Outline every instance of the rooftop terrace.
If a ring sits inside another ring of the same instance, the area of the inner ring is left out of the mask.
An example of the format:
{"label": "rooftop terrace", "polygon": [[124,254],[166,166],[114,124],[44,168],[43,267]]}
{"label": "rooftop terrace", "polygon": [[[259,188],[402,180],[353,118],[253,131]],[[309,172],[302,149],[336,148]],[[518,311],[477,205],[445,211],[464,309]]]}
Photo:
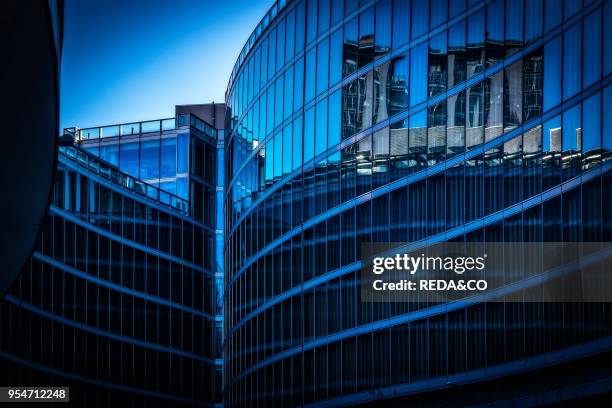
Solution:
{"label": "rooftop terrace", "polygon": [[99,158],[99,157],[80,148],[72,146],[59,146],[59,153],[60,159],[63,158],[98,175],[112,184],[128,189],[135,193],[153,200],[184,214],[189,214],[189,205],[188,201],[154,186],[140,180],[120,171],[117,167]]}
{"label": "rooftop terrace", "polygon": [[127,135],[132,135],[152,133],[159,133],[185,127],[191,127],[216,140],[217,136],[217,130],[212,126],[198,117],[190,113],[179,114],[176,118],[170,118],[119,124],[95,127],[83,128],[73,127],[64,129],[64,133],[70,134],[77,142],[104,138],[119,137]]}

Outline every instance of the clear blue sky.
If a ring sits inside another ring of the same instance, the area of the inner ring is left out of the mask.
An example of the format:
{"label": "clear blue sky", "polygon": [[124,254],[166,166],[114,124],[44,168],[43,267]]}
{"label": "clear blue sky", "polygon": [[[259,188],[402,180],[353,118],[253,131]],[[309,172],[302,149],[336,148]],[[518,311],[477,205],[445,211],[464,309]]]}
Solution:
{"label": "clear blue sky", "polygon": [[175,104],[223,102],[228,79],[236,59],[253,29],[272,4],[274,0],[108,0],[104,1],[84,0],[65,1],[65,31],[61,78],[61,127],[76,126],[85,127],[174,116]]}

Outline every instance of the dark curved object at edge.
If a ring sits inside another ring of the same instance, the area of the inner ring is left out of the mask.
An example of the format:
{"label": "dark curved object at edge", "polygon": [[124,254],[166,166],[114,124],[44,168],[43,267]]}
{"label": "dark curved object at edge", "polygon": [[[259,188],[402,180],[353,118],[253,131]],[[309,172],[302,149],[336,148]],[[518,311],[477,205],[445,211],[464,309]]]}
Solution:
{"label": "dark curved object at edge", "polygon": [[61,50],[63,1],[10,1],[0,6],[0,35],[3,53],[1,88],[5,96],[0,151],[0,295],[3,295],[31,254],[49,205],[50,193],[55,172],[57,151],[56,147],[59,122],[59,66]]}

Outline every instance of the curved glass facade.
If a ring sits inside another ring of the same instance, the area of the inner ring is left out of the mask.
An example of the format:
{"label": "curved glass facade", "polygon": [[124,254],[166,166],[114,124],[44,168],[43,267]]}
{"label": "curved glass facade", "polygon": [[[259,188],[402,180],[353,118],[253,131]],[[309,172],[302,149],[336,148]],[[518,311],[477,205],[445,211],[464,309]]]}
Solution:
{"label": "curved glass facade", "polygon": [[543,364],[542,356],[557,353],[558,362],[611,347],[610,305],[595,304],[489,303],[431,308],[418,303],[372,304],[359,301],[361,246],[367,242],[476,241],[612,241],[612,153],[612,135],[608,121],[612,118],[612,37],[603,22],[612,20],[612,2],[596,0],[530,1],[422,0],[298,0],[276,3],[249,40],[237,63],[227,89],[225,290],[224,399],[230,406],[249,405],[345,404],[422,391],[456,382],[510,374],[520,369],[536,369]]}
{"label": "curved glass facade", "polygon": [[[0,367],[5,381],[16,386],[70,386],[70,401],[76,406],[214,406],[221,401],[221,311],[217,297],[219,275],[215,258],[215,220],[189,209],[198,200],[192,197],[189,202],[156,186],[145,183],[80,147],[59,147],[58,165],[49,212],[32,256],[0,304],[0,325],[3,329],[0,344]],[[205,184],[216,185],[216,157],[212,156],[206,166],[202,166],[206,149],[215,151],[217,140],[187,123],[177,124],[175,131],[187,137],[190,176]]]}

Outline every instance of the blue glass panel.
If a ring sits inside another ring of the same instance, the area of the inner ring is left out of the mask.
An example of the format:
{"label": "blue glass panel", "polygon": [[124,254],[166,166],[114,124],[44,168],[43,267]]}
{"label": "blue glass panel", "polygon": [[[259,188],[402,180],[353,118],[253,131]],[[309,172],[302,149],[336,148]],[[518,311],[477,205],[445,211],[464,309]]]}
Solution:
{"label": "blue glass panel", "polygon": [[328,119],[327,115],[328,105],[327,99],[322,99],[324,100],[318,102],[316,106],[316,124],[315,147],[315,156],[316,156],[324,152],[327,148],[327,139]]}
{"label": "blue glass panel", "polygon": [[604,21],[608,22],[605,26],[604,33],[603,48],[604,58],[603,56],[604,63],[603,74],[607,75],[612,72],[612,29],[609,23],[612,19],[612,2],[607,2],[604,6]]}
{"label": "blue glass panel", "polygon": [[394,0],[393,5],[393,48],[397,48],[409,41],[410,25],[410,0]]}
{"label": "blue glass panel", "polygon": [[177,153],[176,138],[164,138],[161,142],[161,169],[160,176],[161,178],[172,177],[176,177],[177,163]]}
{"label": "blue glass panel", "polygon": [[543,0],[528,0],[525,4],[526,9],[525,12],[525,39],[526,45],[534,41],[540,37],[542,33],[543,9]]}
{"label": "blue glass panel", "polygon": [[604,152],[604,158],[609,159],[612,155],[612,132],[608,129],[612,129],[612,86],[607,86],[603,92],[603,106],[604,108],[602,114],[602,127],[604,130],[602,140],[602,145]]}
{"label": "blue glass panel", "polygon": [[[160,182],[159,188],[169,193],[176,195],[178,195],[177,188],[177,184],[176,180],[171,180],[173,181],[168,181]],[[181,197],[183,198],[187,198],[187,196],[184,191],[181,191]]]}
{"label": "blue glass panel", "polygon": [[170,183],[166,182],[163,187],[164,191],[173,192],[168,190],[174,187],[175,189],[175,194],[180,197],[187,200],[189,199],[189,180],[187,176],[181,177],[176,179],[175,187]]}
{"label": "blue glass panel", "polygon": [[304,58],[302,57],[295,63],[294,67],[295,71],[294,90],[293,98],[294,102],[294,111],[296,111],[302,107],[303,103],[303,97],[304,75]]}
{"label": "blue glass panel", "polygon": [[437,35],[434,38],[430,39],[429,52],[429,71],[428,96],[431,97],[436,95],[446,90],[447,76],[447,44],[446,31]]}
{"label": "blue glass panel", "polygon": [[585,152],[598,149],[601,147],[601,95],[599,92],[583,101],[583,140],[582,151]]}
{"label": "blue glass panel", "polygon": [[296,21],[295,28],[296,26],[295,39],[295,54],[299,53],[304,47],[305,35],[305,6],[306,0],[305,0],[298,3],[296,7]]}
{"label": "blue glass panel", "polygon": [[563,68],[563,98],[566,99],[576,94],[581,88],[581,68],[582,64],[581,53],[581,24],[578,24],[564,32]]}
{"label": "blue glass panel", "polygon": [[[504,71],[499,71],[494,75],[485,79],[484,112],[485,140],[486,141],[490,140],[502,134],[503,130],[504,102],[504,98],[509,99],[508,97],[504,95]],[[513,95],[515,100],[517,95]]]}
{"label": "blue glass panel", "polygon": [[467,106],[466,115],[466,147],[470,148],[483,142],[484,119],[483,105],[483,84],[479,83],[466,90],[466,102]]}
{"label": "blue glass panel", "polygon": [[260,122],[259,120],[260,131],[259,140],[264,139],[267,134],[267,93],[263,93],[260,98]]}
{"label": "blue glass panel", "polygon": [[562,9],[559,4],[559,0],[545,0],[545,32],[548,32],[560,24],[562,19]]}
{"label": "blue glass panel", "polygon": [[282,132],[278,132],[280,133],[275,134],[273,138],[274,146],[274,169],[273,173],[275,178],[280,177],[282,174],[283,162],[282,164],[283,156],[283,147],[282,143],[283,139]]}
{"label": "blue glass panel", "polygon": [[446,21],[448,17],[448,4],[447,0],[431,0],[430,21],[430,26],[432,30],[440,25]]}
{"label": "blue glass panel", "polygon": [[343,77],[357,70],[358,32],[358,24],[356,18],[344,25],[344,39],[343,62]]}
{"label": "blue glass panel", "polygon": [[523,87],[522,83],[523,75],[523,60],[519,60],[505,69],[504,78],[504,90],[503,94],[504,106],[504,133],[518,126],[522,123],[522,119]]}
{"label": "blue glass panel", "polygon": [[546,152],[561,152],[561,120],[559,116],[558,116],[544,123],[543,138],[543,150]]}
{"label": "blue glass panel", "polygon": [[585,27],[589,28],[584,32],[583,75],[583,86],[585,88],[601,78],[601,9],[597,9],[597,11],[590,14],[584,19]]}
{"label": "blue glass panel", "polygon": [[562,143],[563,151],[576,151],[580,150],[581,144],[581,107],[579,103],[577,105],[563,113],[563,138]]}
{"label": "blue glass panel", "polygon": [[451,88],[466,79],[466,33],[465,22],[460,23],[455,25],[448,30],[448,87]]}
{"label": "blue glass panel", "polygon": [[104,145],[100,146],[100,157],[104,160],[116,166],[119,166],[119,145],[115,143],[110,145]]}
{"label": "blue glass panel", "polygon": [[412,1],[412,17],[411,38],[414,39],[426,33],[428,29],[429,17],[429,1]]}
{"label": "blue glass panel", "polygon": [[484,56],[485,34],[485,20],[484,11],[482,10],[468,17],[467,34],[467,54],[466,58],[467,72],[467,77],[468,79],[484,70]]}
{"label": "blue glass panel", "polygon": [[409,140],[409,165],[412,169],[412,171],[416,171],[426,166],[427,138],[427,110],[423,110],[410,117]]}
{"label": "blue glass panel", "polygon": [[391,12],[392,0],[384,0],[376,5],[376,13],[375,36],[374,35],[375,43],[375,57],[383,55],[391,50]]}
{"label": "blue glass panel", "polygon": [[305,113],[304,122],[304,132],[303,157],[304,163],[310,160],[314,157],[315,141],[315,108],[311,108]]}
{"label": "blue glass panel", "polygon": [[341,90],[336,90],[329,98],[328,140],[328,148],[336,145],[340,142],[341,134]]}
{"label": "blue glass panel", "polygon": [[275,127],[279,125],[282,121],[283,117],[283,77],[282,75],[277,78],[276,82],[275,91],[275,119],[274,123]]}
{"label": "blue glass panel", "polygon": [[331,35],[330,40],[330,48],[329,77],[329,81],[330,87],[334,85],[342,79],[342,66],[343,44],[343,34],[342,29],[338,29]]}
{"label": "blue glass panel", "polygon": [[500,61],[505,57],[504,42],[504,0],[497,0],[487,5],[486,24],[486,66],[491,67]]}
{"label": "blue glass panel", "polygon": [[450,0],[449,9],[449,16],[450,18],[454,17],[465,10],[465,0]]}
{"label": "blue glass panel", "polygon": [[544,111],[547,111],[561,102],[561,70],[562,66],[561,61],[561,37],[556,37],[555,39],[545,44],[544,49],[544,98],[543,103]]}
{"label": "blue glass panel", "polygon": [[120,163],[119,167],[122,171],[137,178],[139,177],[139,146],[137,140],[136,142],[126,143],[120,144],[120,157],[119,155]]}
{"label": "blue glass panel", "polygon": [[408,99],[409,93],[408,89],[409,83],[409,55],[405,54],[392,59],[389,72],[390,79],[388,81],[390,89],[388,90],[390,102],[390,110],[389,114],[393,115],[408,108]]}
{"label": "blue glass panel", "polygon": [[306,38],[308,44],[315,39],[317,34],[317,0],[304,0],[307,4],[307,34]]}
{"label": "blue glass panel", "polygon": [[254,57],[254,79],[253,77],[254,85],[254,92],[255,94],[259,92],[261,84],[261,70],[260,72],[261,66],[261,47],[258,47],[255,52]]}
{"label": "blue glass panel", "polygon": [[523,6],[523,0],[514,0],[512,1],[506,2],[506,16],[505,37],[506,55],[510,55],[515,52],[521,47],[523,46],[523,17],[524,13]]}
{"label": "blue glass panel", "polygon": [[374,57],[374,43],[373,39],[374,33],[374,8],[372,7],[359,15],[359,45],[358,54],[359,68],[371,62]]}
{"label": "blue glass panel", "polygon": [[246,135],[246,139],[248,142],[252,142],[253,138],[253,130],[252,132],[253,126],[253,113],[252,108],[247,114],[246,120],[247,124],[247,128],[245,129]]}
{"label": "blue glass panel", "polygon": [[581,7],[581,0],[564,0],[564,15],[565,19],[568,19],[579,11]]}
{"label": "blue glass panel", "polygon": [[288,62],[294,56],[295,48],[295,11],[291,11],[287,16],[286,21],[286,27],[285,50],[285,62]]}
{"label": "blue glass panel", "polygon": [[343,0],[331,0],[331,24],[332,26],[341,20],[344,16],[343,4]]}
{"label": "blue glass panel", "polygon": [[273,175],[274,155],[274,144],[272,138],[265,146],[265,178],[266,182],[270,182],[273,178],[274,174]]}
{"label": "blue glass panel", "polygon": [[277,38],[276,47],[276,73],[284,66],[285,56],[285,21],[284,19],[279,22],[277,29],[277,33],[276,40]]}
{"label": "blue glass panel", "polygon": [[426,41],[411,50],[410,79],[410,105],[413,106],[425,100],[427,93],[428,55],[428,45]]}
{"label": "blue glass panel", "polygon": [[253,57],[249,60],[247,77],[248,79],[248,88],[247,99],[247,103],[251,103],[253,95],[254,64],[254,57]]}
{"label": "blue glass panel", "polygon": [[275,121],[274,122],[275,99],[275,89],[274,84],[267,89],[267,132],[270,133],[274,129],[274,125]]}
{"label": "blue glass panel", "polygon": [[347,14],[347,15],[358,9],[359,5],[359,0],[345,0],[345,14]]}
{"label": "blue glass panel", "polygon": [[177,173],[187,173],[189,170],[189,150],[190,138],[189,134],[183,133],[178,134],[177,155]]}
{"label": "blue glass panel", "polygon": [[276,71],[276,67],[275,63],[276,57],[276,28],[269,33],[268,39],[268,66],[267,79],[270,80],[274,75]]}
{"label": "blue glass panel", "polygon": [[317,68],[316,91],[317,95],[324,91],[328,88],[328,80],[329,58],[329,38],[325,38],[324,40],[317,44]]}
{"label": "blue glass panel", "polygon": [[290,122],[283,130],[283,143],[282,141],[283,149],[282,170],[283,174],[287,174],[291,172],[293,168],[292,165],[292,148],[293,138],[292,125]]}
{"label": "blue glass panel", "polygon": [[284,119],[287,119],[293,112],[293,66],[290,66],[286,71],[284,75]]}
{"label": "blue glass panel", "polygon": [[261,87],[263,88],[267,82],[267,67],[269,58],[268,57],[268,39],[267,37],[262,41],[261,52],[261,81],[260,79]]}
{"label": "blue glass panel", "polygon": [[317,51],[316,47],[311,49],[307,52],[306,59],[306,65],[308,68],[306,71],[305,94],[305,102],[309,101],[315,96],[316,76],[317,72],[316,67],[316,51]]}
{"label": "blue glass panel", "polygon": [[261,139],[260,134],[260,115],[259,104],[259,100],[257,100],[254,104],[252,109],[253,117],[254,117],[253,124],[253,140],[259,140]]}
{"label": "blue glass panel", "polygon": [[543,110],[543,49],[540,48],[524,58],[523,71],[523,110],[524,108],[523,120],[526,122],[542,114]]}
{"label": "blue glass panel", "polygon": [[456,154],[462,153],[465,149],[465,111],[466,107],[465,92],[461,92],[449,97],[447,100],[447,157],[451,157]]}
{"label": "blue glass panel", "polygon": [[302,116],[300,116],[293,121],[293,149],[292,153],[293,159],[292,161],[293,169],[294,170],[298,168],[302,165],[302,146],[303,142],[302,137]]}
{"label": "blue glass panel", "polygon": [[373,123],[378,123],[384,120],[388,119],[389,114],[390,94],[390,85],[389,81],[390,65],[389,61],[376,67],[373,72],[373,98],[374,102],[373,109]]}
{"label": "blue glass panel", "polygon": [[319,0],[318,9],[318,34],[324,33],[324,32],[329,29],[330,23],[330,0]]}

